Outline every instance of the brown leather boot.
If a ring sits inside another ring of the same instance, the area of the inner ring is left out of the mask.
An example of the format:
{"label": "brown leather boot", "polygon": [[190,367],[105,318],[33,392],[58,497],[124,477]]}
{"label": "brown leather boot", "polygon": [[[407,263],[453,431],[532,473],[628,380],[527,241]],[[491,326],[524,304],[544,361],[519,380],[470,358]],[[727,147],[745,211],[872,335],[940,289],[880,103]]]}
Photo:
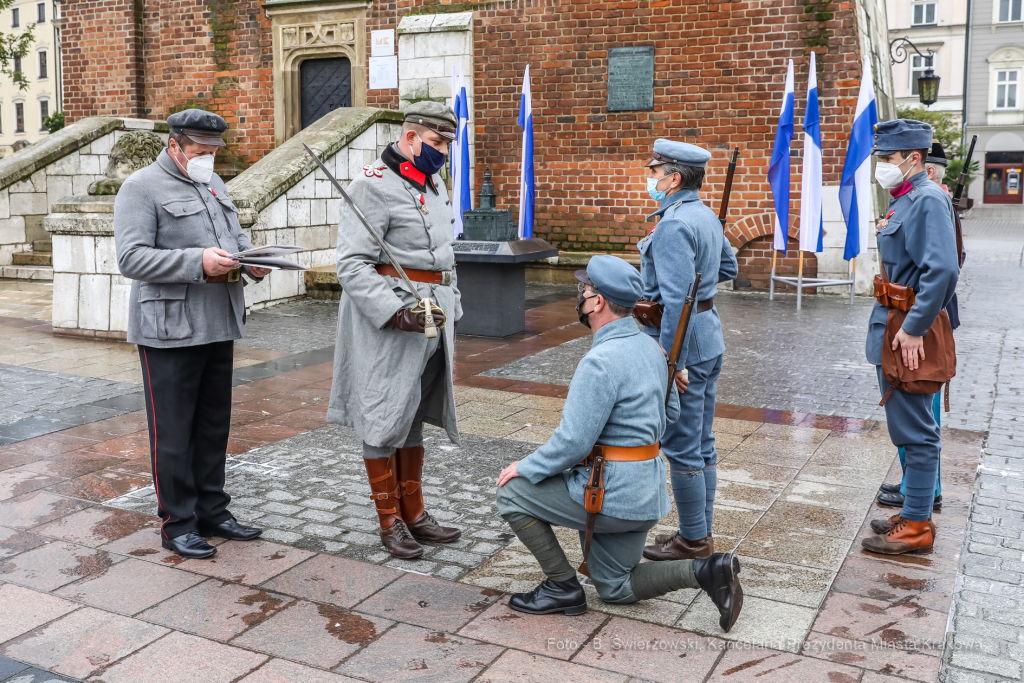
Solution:
{"label": "brown leather boot", "polygon": [[877,553],[895,555],[918,551],[930,551],[934,541],[934,527],[931,520],[912,521],[899,517],[894,527],[885,535],[872,536],[864,539],[861,545],[868,551]]}
{"label": "brown leather boot", "polygon": [[[886,535],[894,528],[900,519],[900,515],[898,514],[884,520],[880,519],[872,520],[870,524],[872,530],[881,535]],[[933,537],[937,536],[937,530],[932,520],[928,520],[931,526]]]}
{"label": "brown leather boot", "polygon": [[401,559],[414,559],[423,555],[423,548],[416,541],[399,515],[398,505],[401,497],[395,472],[396,457],[393,453],[389,458],[365,458],[364,462],[367,472],[371,490],[371,498],[375,503],[381,526],[380,536],[383,546],[395,557]]}
{"label": "brown leather boot", "polygon": [[397,449],[398,485],[401,491],[401,497],[399,502],[401,517],[406,523],[413,537],[418,540],[441,543],[449,543],[458,540],[462,534],[458,528],[440,526],[425,510],[421,487],[424,452],[423,446]]}
{"label": "brown leather boot", "polygon": [[[668,542],[673,538],[674,534],[658,534],[655,538],[655,545],[660,545]],[[710,549],[710,554],[714,554],[714,543],[712,534],[710,532],[705,539],[707,542]]]}
{"label": "brown leather boot", "polygon": [[701,557],[709,557],[712,553],[712,540],[710,534],[703,539],[693,541],[686,539],[676,532],[667,542],[646,546],[643,552],[643,557],[653,561],[664,561],[690,559]]}

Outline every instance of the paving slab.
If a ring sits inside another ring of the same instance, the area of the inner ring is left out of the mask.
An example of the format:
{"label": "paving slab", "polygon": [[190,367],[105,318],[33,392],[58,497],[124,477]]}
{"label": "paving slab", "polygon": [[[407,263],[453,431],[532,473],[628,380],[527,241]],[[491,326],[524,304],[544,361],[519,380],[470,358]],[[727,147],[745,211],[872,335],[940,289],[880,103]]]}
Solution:
{"label": "paving slab", "polygon": [[564,683],[569,680],[575,683],[624,683],[629,677],[625,675],[517,650],[508,650],[476,680],[482,683]]}
{"label": "paving slab", "polygon": [[0,622],[0,643],[8,641],[41,625],[51,621],[80,608],[76,603],[30,589],[10,584],[0,584],[0,611],[5,617]]}
{"label": "paving slab", "polygon": [[318,554],[262,584],[265,589],[284,593],[316,602],[348,608],[362,601],[387,585],[403,576],[402,572],[344,558]]}
{"label": "paving slab", "polygon": [[316,669],[280,659],[272,659],[240,680],[239,683],[348,683],[358,680],[344,676]]}
{"label": "paving slab", "polygon": [[240,678],[267,660],[266,656],[183,633],[173,632],[88,679],[93,683],[137,683],[141,681],[148,683],[230,683]]}
{"label": "paving slab", "polygon": [[358,611],[433,629],[454,632],[499,599],[500,594],[493,590],[473,587],[429,577],[407,574],[356,606]]}
{"label": "paving slab", "polygon": [[0,563],[0,579],[39,590],[50,591],[77,580],[106,570],[124,558],[99,550],[64,542],[54,541],[14,556]]}
{"label": "paving slab", "polygon": [[202,582],[203,576],[181,571],[175,571],[168,567],[129,558],[102,571],[60,588],[55,594],[116,613],[134,615],[147,609]]}

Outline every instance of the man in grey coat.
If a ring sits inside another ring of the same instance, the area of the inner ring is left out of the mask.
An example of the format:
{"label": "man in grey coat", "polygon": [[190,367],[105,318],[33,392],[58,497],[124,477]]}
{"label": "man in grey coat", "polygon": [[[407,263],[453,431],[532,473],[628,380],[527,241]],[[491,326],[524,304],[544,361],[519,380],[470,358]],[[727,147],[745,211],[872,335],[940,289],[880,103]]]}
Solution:
{"label": "man in grey coat", "polygon": [[462,313],[454,268],[453,215],[448,193],[439,175],[457,126],[454,113],[441,103],[427,101],[408,107],[399,142],[393,143],[351,183],[347,191],[415,284],[420,298],[429,297],[444,312],[436,324],[443,326],[438,336],[428,339],[424,333],[424,313],[416,308],[418,303],[346,202],[341,203],[337,253],[337,271],[342,290],[328,421],[353,427],[363,442],[363,456],[380,523],[382,544],[395,558],[412,559],[424,554],[419,541],[448,543],[461,537],[458,529],[440,526],[424,508],[421,483],[423,468],[423,421],[445,429],[451,442],[459,444],[453,389],[454,328]]}
{"label": "man in grey coat", "polygon": [[235,540],[250,540],[260,535],[261,529],[240,526],[227,509],[231,497],[224,491],[226,454],[230,426],[233,341],[244,336],[245,308],[241,273],[258,281],[270,271],[257,268],[241,268],[229,255],[253,247],[238,223],[237,212],[222,181],[213,171],[214,158],[228,124],[216,114],[191,108],[168,117],[171,134],[168,146],[154,163],[130,175],[117,194],[114,210],[115,242],[120,273],[131,280],[127,342],[137,344],[142,368],[154,480],[163,547],[187,558],[208,558],[217,552],[201,536],[218,536]]}
{"label": "man in grey coat", "polygon": [[671,349],[687,290],[699,272],[703,277],[680,358],[687,371],[676,374],[681,406],[680,418],[667,427],[662,446],[670,465],[670,478],[676,503],[680,529],[675,535],[658,535],[655,544],[645,548],[644,557],[653,560],[677,560],[710,556],[713,552],[712,521],[716,483],[717,454],[712,429],[714,415],[716,382],[720,373],[725,347],[718,313],[713,304],[718,283],[736,277],[738,265],[718,218],[700,199],[699,192],[710,153],[698,146],[659,138],[655,143],[652,158],[648,164],[648,192],[662,206],[652,215],[661,217],[654,231],[639,243],[644,284],[644,299],[663,304],[664,312],[660,328],[645,327],[646,332],[657,339],[664,349]]}

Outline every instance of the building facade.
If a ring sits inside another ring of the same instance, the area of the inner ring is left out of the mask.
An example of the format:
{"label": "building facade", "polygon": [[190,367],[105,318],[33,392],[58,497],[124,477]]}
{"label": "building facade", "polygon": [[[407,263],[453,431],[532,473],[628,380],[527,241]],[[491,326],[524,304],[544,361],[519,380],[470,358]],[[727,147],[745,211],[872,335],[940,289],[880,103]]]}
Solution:
{"label": "building facade", "polygon": [[927,108],[932,111],[949,112],[958,122],[962,121],[967,9],[970,0],[889,0],[886,10],[890,42],[906,37],[917,47],[916,51],[908,46],[903,53],[894,55],[901,62],[891,66],[895,99],[898,106],[921,107],[917,79],[930,67],[940,79],[938,100]]}
{"label": "building facade", "polygon": [[1022,177],[1024,173],[1024,104],[1021,90],[1024,73],[1024,23],[1020,0],[972,0],[971,23],[968,40],[969,58],[969,75],[967,89],[967,117],[965,131],[968,141],[973,134],[979,135],[974,158],[980,161],[981,177],[970,187],[970,196],[978,203],[992,205],[1020,205],[1024,200]]}
{"label": "building facade", "polygon": [[[230,124],[227,153],[218,155],[218,171],[233,176],[333,106],[370,106],[394,109],[421,99],[451,100],[452,71],[463,70],[471,97],[472,155],[478,177],[489,165],[501,204],[517,208],[521,129],[516,125],[524,67],[531,65],[537,197],[535,234],[566,250],[632,250],[651,227],[645,216],[655,208],[644,190],[642,160],[658,137],[700,143],[714,152],[702,196],[717,210],[730,149],[740,147],[740,164],[730,207],[729,237],[737,248],[757,247],[772,230],[773,207],[767,177],[788,59],[797,65],[797,125],[805,106],[809,52],[817,52],[826,198],[837,194],[865,56],[873,63],[881,119],[894,117],[883,0],[829,3],[800,0],[740,0],[725,3],[648,1],[492,0],[477,2],[406,0],[78,0],[68,3],[62,24],[67,121],[102,114],[157,119],[184,107],[203,107],[220,113]],[[826,215],[826,254],[817,254],[817,272],[845,274],[842,215]],[[799,214],[800,161],[792,163],[792,232]],[[638,74],[608,85],[617,54]],[[793,155],[799,154],[799,127]],[[738,284],[757,279],[740,276]]]}
{"label": "building facade", "polygon": [[59,5],[49,0],[19,0],[0,15],[0,29],[9,34],[20,34],[30,27],[33,32],[33,42],[24,56],[15,58],[9,66],[13,71],[22,73],[28,81],[28,87],[24,90],[9,77],[0,76],[0,156],[7,156],[25,144],[31,144],[49,133],[42,121],[62,108],[60,44],[59,33],[54,15],[59,9]]}

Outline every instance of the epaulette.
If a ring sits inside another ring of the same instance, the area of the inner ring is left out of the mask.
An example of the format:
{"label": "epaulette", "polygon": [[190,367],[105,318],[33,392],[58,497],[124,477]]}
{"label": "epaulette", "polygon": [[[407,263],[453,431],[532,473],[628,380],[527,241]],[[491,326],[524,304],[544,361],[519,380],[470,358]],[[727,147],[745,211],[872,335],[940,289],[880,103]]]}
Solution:
{"label": "epaulette", "polygon": [[378,165],[368,165],[363,167],[363,172],[366,177],[373,177],[382,178],[382,171],[388,167],[382,163]]}

